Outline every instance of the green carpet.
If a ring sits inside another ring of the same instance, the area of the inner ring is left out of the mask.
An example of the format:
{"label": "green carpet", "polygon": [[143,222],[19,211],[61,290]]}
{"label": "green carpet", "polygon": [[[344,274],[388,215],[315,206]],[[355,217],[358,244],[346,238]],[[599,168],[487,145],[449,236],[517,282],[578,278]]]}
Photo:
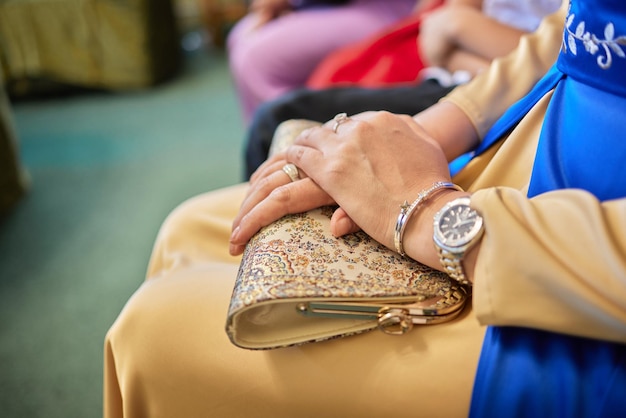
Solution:
{"label": "green carpet", "polygon": [[102,359],[104,335],[129,297],[142,281],[155,235],[165,216],[184,199],[202,192],[238,182],[242,175],[242,145],[244,133],[224,53],[215,49],[186,54],[184,72],[175,79],[147,91],[116,93],[92,93],[14,103],[14,116],[21,147],[21,156],[32,177],[31,191],[0,225],[0,414],[4,417],[100,417],[102,408]]}

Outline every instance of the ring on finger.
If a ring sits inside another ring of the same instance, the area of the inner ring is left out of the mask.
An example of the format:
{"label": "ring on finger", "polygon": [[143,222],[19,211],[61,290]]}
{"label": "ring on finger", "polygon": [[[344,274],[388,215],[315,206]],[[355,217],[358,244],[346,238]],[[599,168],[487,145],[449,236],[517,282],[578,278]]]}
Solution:
{"label": "ring on finger", "polygon": [[300,177],[298,169],[294,164],[290,163],[288,163],[282,167],[282,171],[289,176],[290,180],[294,182],[300,179]]}
{"label": "ring on finger", "polygon": [[335,122],[332,130],[333,130],[334,133],[337,133],[338,128],[340,124],[349,120],[350,119],[347,115],[347,113],[340,113],[336,115],[335,115],[333,119]]}

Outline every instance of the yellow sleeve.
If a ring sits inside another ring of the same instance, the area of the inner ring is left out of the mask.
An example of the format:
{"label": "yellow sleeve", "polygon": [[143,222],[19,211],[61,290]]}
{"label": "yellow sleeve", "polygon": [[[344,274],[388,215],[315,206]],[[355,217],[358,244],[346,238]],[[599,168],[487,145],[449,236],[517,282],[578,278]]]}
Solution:
{"label": "yellow sleeve", "polygon": [[626,199],[599,202],[592,194],[579,190],[569,189],[550,192],[528,199],[524,192],[511,188],[488,188],[476,192],[472,198],[472,205],[485,217],[486,233],[482,241],[475,270],[474,308],[479,321],[484,324],[525,326],[581,336],[626,342],[626,233]]}
{"label": "yellow sleeve", "polygon": [[[503,143],[470,164],[454,181],[473,192],[472,204],[485,218],[486,232],[481,243],[474,276],[473,307],[478,320],[484,325],[524,326],[580,336],[626,342],[626,216],[626,198],[600,203],[592,194],[579,190],[558,190],[528,200],[526,193],[543,118],[551,96],[547,94],[522,120]],[[481,137],[509,106],[524,96],[555,61],[562,41],[562,32],[568,4],[566,0],[560,10],[545,19],[537,32],[523,37],[518,48],[508,56],[495,61],[489,70],[469,83],[456,89],[444,99],[453,102],[468,116]]]}

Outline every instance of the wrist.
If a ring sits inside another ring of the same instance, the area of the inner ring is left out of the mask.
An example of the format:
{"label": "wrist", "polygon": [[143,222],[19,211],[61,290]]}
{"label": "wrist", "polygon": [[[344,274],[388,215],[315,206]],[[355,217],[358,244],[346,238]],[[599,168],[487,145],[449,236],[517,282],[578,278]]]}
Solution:
{"label": "wrist", "polygon": [[442,269],[446,273],[452,278],[465,285],[471,285],[476,253],[472,254],[472,265],[464,265],[468,261],[468,254],[476,247],[483,237],[484,225],[482,216],[470,206],[470,199],[468,195],[448,202],[435,214],[433,221],[433,243],[438,254]]}
{"label": "wrist", "polygon": [[462,191],[462,189],[457,185],[453,183],[444,181],[439,181],[432,184],[432,186],[419,192],[415,200],[410,204],[405,200],[401,207],[394,229],[394,243],[395,249],[400,255],[405,256],[406,254],[403,247],[403,236],[407,226],[412,216],[421,209],[424,204],[436,194],[441,191],[447,189]]}
{"label": "wrist", "polygon": [[407,256],[436,269],[441,270],[443,269],[439,260],[439,256],[433,244],[433,220],[437,212],[443,208],[447,203],[461,197],[469,196],[470,194],[466,192],[452,189],[446,189],[440,191],[422,204],[418,213],[415,213],[408,222],[403,237],[403,246]]}

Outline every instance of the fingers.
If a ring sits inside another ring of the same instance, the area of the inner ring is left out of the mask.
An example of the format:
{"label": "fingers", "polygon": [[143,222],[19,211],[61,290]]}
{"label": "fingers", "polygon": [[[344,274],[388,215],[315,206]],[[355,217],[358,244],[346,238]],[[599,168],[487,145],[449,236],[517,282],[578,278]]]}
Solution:
{"label": "fingers", "polygon": [[[298,213],[322,206],[334,204],[333,199],[312,180],[307,177],[306,170],[300,169],[298,164],[288,158],[288,154],[291,150],[286,153],[280,153],[271,157],[259,167],[250,179],[250,186],[242,204],[239,213],[233,222],[233,231],[230,242],[230,253],[234,255],[241,254],[250,238],[263,227],[279,219],[287,214]],[[332,127],[314,128],[303,131],[294,142],[302,141],[306,143],[311,135],[322,138],[326,135],[333,135]],[[338,231],[348,231],[352,229],[349,217],[344,220],[338,220]],[[321,158],[323,154],[318,150],[310,147],[292,146],[297,149],[303,148]],[[344,118],[339,124],[348,122]],[[285,168],[287,164],[296,166]]]}
{"label": "fingers", "polygon": [[240,207],[240,211],[233,221],[233,230],[237,227],[242,216],[244,215],[253,207],[268,196],[273,190],[280,186],[288,184],[291,180],[287,174],[282,169],[286,163],[284,160],[275,159],[272,161],[268,160],[254,173],[250,180],[249,187]]}
{"label": "fingers", "polygon": [[286,163],[284,153],[279,153],[269,158],[262,164],[257,168],[255,172],[251,175],[250,180],[250,184],[253,184],[261,178],[265,177],[277,171]]}
{"label": "fingers", "polygon": [[291,171],[284,167],[289,164],[285,159],[284,152],[269,159],[260,166],[252,175],[249,182],[249,187],[243,202],[245,203],[251,195],[256,193],[259,197],[264,193],[261,198],[265,197],[275,188],[290,181],[307,177],[304,171],[297,168]]}
{"label": "fingers", "polygon": [[[258,196],[254,193],[250,196],[250,200],[244,204],[234,224],[234,229],[230,239],[230,255],[237,255],[242,253],[247,243],[254,234],[264,227],[288,214],[299,213],[321,206],[333,204],[332,199],[309,178],[289,183],[273,188],[266,197],[257,201]],[[268,184],[273,180],[268,176]]]}
{"label": "fingers", "polygon": [[352,233],[357,232],[362,229],[347,215],[347,213],[341,208],[336,209],[331,218],[330,226],[331,232],[335,237],[340,237]]}
{"label": "fingers", "polygon": [[330,148],[324,146],[324,142],[334,141],[338,141],[337,135],[332,131],[334,122],[330,121],[320,127],[307,129],[300,134],[294,142],[294,144],[287,149],[284,156],[286,160],[294,164],[304,172],[319,173],[318,168],[323,161],[325,152],[337,152],[332,146],[337,144],[331,144]]}

